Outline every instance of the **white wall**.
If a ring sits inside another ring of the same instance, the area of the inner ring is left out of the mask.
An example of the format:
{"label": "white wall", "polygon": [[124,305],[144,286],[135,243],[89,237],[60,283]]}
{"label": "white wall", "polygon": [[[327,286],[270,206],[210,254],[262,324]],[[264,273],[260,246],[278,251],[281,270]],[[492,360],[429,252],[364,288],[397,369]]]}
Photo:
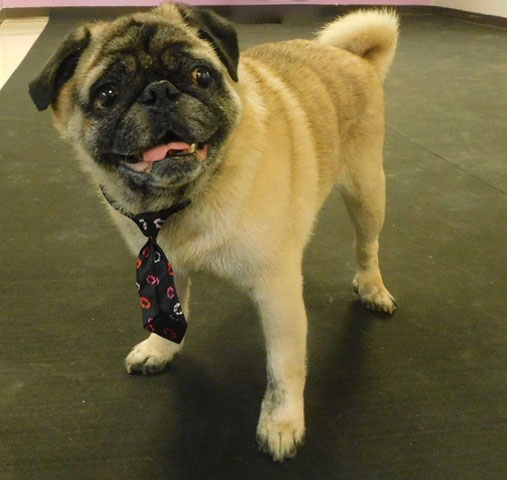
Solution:
{"label": "white wall", "polygon": [[466,11],[498,16],[507,17],[507,0],[435,0],[434,5],[462,10]]}

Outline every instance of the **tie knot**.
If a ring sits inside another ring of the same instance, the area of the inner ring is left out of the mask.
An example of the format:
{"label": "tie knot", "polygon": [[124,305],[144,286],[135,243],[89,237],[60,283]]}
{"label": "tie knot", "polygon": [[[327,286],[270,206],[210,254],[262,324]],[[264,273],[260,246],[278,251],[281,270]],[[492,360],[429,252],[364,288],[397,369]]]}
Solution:
{"label": "tie knot", "polygon": [[147,237],[156,238],[164,222],[170,214],[165,211],[159,212],[147,212],[137,215],[132,216],[131,218],[136,224],[144,235]]}
{"label": "tie knot", "polygon": [[123,209],[117,201],[110,198],[107,194],[104,187],[101,184],[100,188],[103,195],[107,202],[115,209],[135,222],[143,234],[147,237],[156,239],[159,232],[165,220],[173,214],[182,210],[190,204],[190,200],[186,200],[179,203],[174,204],[169,208],[154,212],[146,212],[135,215]]}

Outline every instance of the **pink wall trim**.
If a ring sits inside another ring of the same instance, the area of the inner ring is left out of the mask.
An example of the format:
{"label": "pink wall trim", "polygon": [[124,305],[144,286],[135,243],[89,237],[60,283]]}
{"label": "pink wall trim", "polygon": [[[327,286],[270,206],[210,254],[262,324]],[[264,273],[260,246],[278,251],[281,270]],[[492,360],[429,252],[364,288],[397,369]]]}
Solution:
{"label": "pink wall trim", "polygon": [[[433,5],[434,0],[326,0],[241,0],[187,0],[179,2],[196,5],[260,5],[295,4],[299,5],[304,4],[340,4],[345,5],[354,4],[369,5],[373,4],[406,5]],[[66,7],[71,6],[76,7],[91,6],[95,7],[106,6],[151,6],[160,4],[164,0],[0,0],[0,7],[8,8],[45,7]]]}

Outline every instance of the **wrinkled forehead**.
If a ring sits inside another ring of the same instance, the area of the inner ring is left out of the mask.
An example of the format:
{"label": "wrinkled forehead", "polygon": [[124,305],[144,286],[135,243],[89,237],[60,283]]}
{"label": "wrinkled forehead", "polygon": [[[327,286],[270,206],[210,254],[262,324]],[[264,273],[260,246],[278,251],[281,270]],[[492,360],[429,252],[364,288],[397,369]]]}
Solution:
{"label": "wrinkled forehead", "polygon": [[130,71],[147,70],[162,64],[169,66],[179,52],[185,52],[215,65],[221,65],[212,47],[198,37],[196,32],[182,22],[160,19],[153,15],[139,15],[128,18],[121,18],[116,21],[105,24],[97,24],[92,30],[92,43],[83,57],[76,72],[76,76],[82,87],[86,88],[91,86],[112,64],[121,60]]}
{"label": "wrinkled forehead", "polygon": [[105,36],[102,40],[97,57],[102,58],[124,54],[129,54],[134,56],[138,56],[141,62],[147,57],[157,57],[167,49],[172,46],[179,46],[183,48],[189,48],[196,45],[196,38],[188,31],[177,25],[172,24],[168,22],[160,22],[142,23],[133,19],[120,27],[112,28],[110,34]]}

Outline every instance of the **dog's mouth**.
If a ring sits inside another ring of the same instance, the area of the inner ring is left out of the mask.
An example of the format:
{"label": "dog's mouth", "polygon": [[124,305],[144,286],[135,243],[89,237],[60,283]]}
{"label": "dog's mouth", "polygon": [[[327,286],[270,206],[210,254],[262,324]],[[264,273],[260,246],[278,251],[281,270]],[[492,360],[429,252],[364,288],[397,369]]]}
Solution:
{"label": "dog's mouth", "polygon": [[145,151],[134,154],[106,153],[102,155],[102,161],[111,162],[123,165],[127,167],[131,170],[138,173],[151,173],[155,164],[170,162],[183,162],[195,159],[200,163],[204,162],[207,158],[210,145],[206,143],[189,143],[182,141],[170,141],[172,142],[159,144]]}

